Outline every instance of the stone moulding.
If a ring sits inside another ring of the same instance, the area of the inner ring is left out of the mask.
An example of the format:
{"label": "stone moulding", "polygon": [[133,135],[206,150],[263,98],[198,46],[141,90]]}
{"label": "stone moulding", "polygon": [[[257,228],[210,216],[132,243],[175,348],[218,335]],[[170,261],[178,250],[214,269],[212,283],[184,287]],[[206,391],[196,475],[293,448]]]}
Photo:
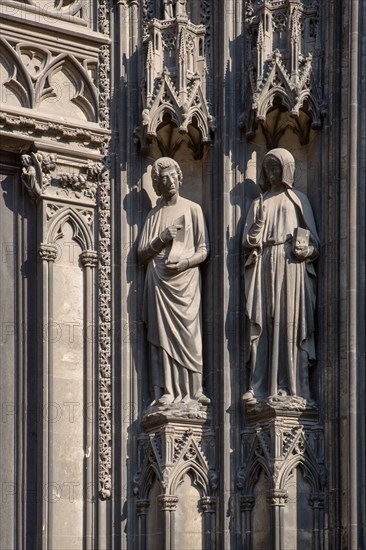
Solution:
{"label": "stone moulding", "polygon": [[[99,371],[99,435],[98,468],[99,494],[101,499],[110,499],[112,492],[112,418],[112,386],[111,341],[112,320],[111,307],[111,228],[110,195],[111,191],[110,170],[109,143],[104,142],[104,163],[100,178],[98,197],[99,234],[98,297],[98,311],[99,321],[98,325]],[[100,126],[106,130],[110,130],[110,45],[103,45],[100,50],[99,61],[99,116]],[[101,34],[109,37],[110,29],[110,0],[99,0],[97,8],[98,29]]]}
{"label": "stone moulding", "polygon": [[31,117],[24,114],[18,114],[2,111],[0,114],[0,128],[21,136],[25,134],[35,139],[45,137],[49,140],[55,140],[59,144],[61,139],[65,144],[76,143],[81,144],[84,146],[92,146],[102,149],[106,139],[106,132],[98,131],[98,128],[90,129],[80,126],[67,125],[63,123],[53,122],[34,117],[33,112]]}
{"label": "stone moulding", "polygon": [[[254,137],[260,124],[264,130],[268,144],[272,147],[276,146],[279,138],[289,125],[299,136],[302,144],[306,144],[309,139],[310,128],[317,130],[321,127],[326,111],[321,92],[321,73],[320,64],[322,53],[320,42],[320,7],[317,1],[284,0],[280,1],[270,0],[263,2],[259,0],[247,0],[246,5],[245,30],[246,36],[245,54],[248,79],[244,87],[246,108],[239,120],[240,129],[245,130],[248,141]],[[278,118],[269,122],[269,115],[272,111],[287,112],[287,117]]]}
{"label": "stone moulding", "polygon": [[111,242],[110,213],[110,178],[109,169],[106,167],[101,176],[101,183],[99,187],[99,198],[98,202],[99,208],[99,251],[98,304],[99,324],[98,328],[99,358],[99,488],[100,496],[105,499],[111,497],[112,483],[111,477],[112,455],[111,445],[112,433],[112,422],[111,417],[112,407],[111,368]]}

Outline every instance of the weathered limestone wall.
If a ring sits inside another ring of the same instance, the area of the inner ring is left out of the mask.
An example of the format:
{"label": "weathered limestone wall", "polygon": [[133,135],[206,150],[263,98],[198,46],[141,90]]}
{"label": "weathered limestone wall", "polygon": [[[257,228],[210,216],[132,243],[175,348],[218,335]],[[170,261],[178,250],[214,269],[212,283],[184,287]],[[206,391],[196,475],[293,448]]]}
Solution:
{"label": "weathered limestone wall", "polygon": [[[97,506],[110,492],[109,440],[111,432],[109,394],[110,366],[109,261],[109,172],[104,162],[109,143],[109,12],[105,3],[83,2],[6,2],[1,2],[1,160],[2,166],[1,239],[4,249],[1,281],[1,299],[3,338],[1,401],[4,421],[1,425],[2,468],[1,548],[93,548],[97,542]],[[99,412],[104,433],[98,436]]]}
{"label": "weathered limestone wall", "polygon": [[[365,544],[365,318],[366,8],[356,0],[256,2],[245,0],[181,0],[172,3],[154,0],[1,1],[0,6],[1,139],[0,262],[1,333],[1,472],[0,548],[86,549],[129,548],[151,549],[364,548]],[[316,363],[310,370],[310,388],[314,404],[245,404],[241,397],[249,388],[248,351],[242,237],[249,206],[258,195],[264,154],[279,146],[292,152],[296,165],[295,186],[309,197],[320,239],[320,254],[317,260]],[[151,165],[162,156],[174,157],[183,171],[182,196],[201,205],[207,223],[211,256],[201,265],[203,332],[203,389],[212,402],[190,413],[167,410],[151,411],[148,346],[141,316],[145,273],[137,258],[137,248],[145,218],[157,200],[151,181]]]}
{"label": "weathered limestone wall", "polygon": [[[14,164],[14,156],[2,154],[0,159],[1,169],[1,244],[1,286],[1,407],[0,442],[2,451],[1,470],[1,492],[2,496],[0,514],[2,548],[14,548],[21,547],[25,539],[31,544],[36,544],[36,518],[34,514],[37,490],[37,439],[31,435],[36,433],[39,417],[43,412],[38,406],[37,373],[35,367],[37,363],[37,351],[33,345],[37,335],[38,320],[34,246],[36,239],[35,214],[27,200],[26,192],[20,181],[20,167]],[[16,521],[21,509],[25,511],[21,522]]]}

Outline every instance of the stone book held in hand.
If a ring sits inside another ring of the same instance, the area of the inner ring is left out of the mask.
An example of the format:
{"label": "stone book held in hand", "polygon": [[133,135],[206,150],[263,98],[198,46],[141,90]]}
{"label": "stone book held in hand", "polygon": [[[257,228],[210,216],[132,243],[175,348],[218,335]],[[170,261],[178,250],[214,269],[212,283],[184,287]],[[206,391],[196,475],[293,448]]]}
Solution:
{"label": "stone book held in hand", "polygon": [[293,246],[294,250],[297,245],[304,246],[309,246],[309,243],[310,231],[301,227],[297,227],[294,231],[293,242]]}

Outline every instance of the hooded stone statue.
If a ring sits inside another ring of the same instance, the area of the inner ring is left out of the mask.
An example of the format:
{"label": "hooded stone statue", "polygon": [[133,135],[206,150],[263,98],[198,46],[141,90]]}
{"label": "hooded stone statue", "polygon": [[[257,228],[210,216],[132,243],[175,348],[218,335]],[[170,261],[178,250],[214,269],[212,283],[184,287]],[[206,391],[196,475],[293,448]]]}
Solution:
{"label": "hooded stone statue", "polygon": [[262,195],[253,201],[247,216],[243,237],[243,246],[246,253],[245,272],[245,284],[247,324],[249,338],[247,363],[251,370],[249,391],[244,394],[243,399],[248,402],[272,396],[298,396],[310,400],[308,367],[315,362],[314,327],[314,315],[316,295],[316,282],[313,264],[319,253],[319,241],[313,214],[309,201],[305,195],[293,188],[294,183],[295,161],[290,152],[279,147],[267,153],[263,161]]}

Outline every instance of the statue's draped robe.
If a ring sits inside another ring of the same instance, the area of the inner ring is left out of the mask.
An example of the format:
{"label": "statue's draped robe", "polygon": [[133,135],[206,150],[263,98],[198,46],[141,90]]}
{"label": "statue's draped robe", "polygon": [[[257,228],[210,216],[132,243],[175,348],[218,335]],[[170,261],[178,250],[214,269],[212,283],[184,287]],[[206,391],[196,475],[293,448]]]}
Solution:
{"label": "statue's draped robe", "polygon": [[289,394],[309,398],[308,377],[308,366],[315,361],[314,330],[314,314],[316,294],[314,266],[310,260],[301,261],[294,256],[292,239],[296,226],[310,230],[310,243],[314,248],[313,260],[317,256],[319,243],[312,210],[307,197],[297,190],[288,189],[277,194],[268,191],[264,194],[265,222],[262,229],[254,235],[250,233],[258,218],[260,205],[259,199],[254,200],[247,217],[243,238],[243,245],[250,254],[246,261],[245,268],[246,310],[248,316],[250,341],[248,347],[250,353],[251,381],[250,386],[256,396],[262,397],[277,393],[282,390]]}
{"label": "statue's draped robe", "polygon": [[[171,241],[158,253],[149,260],[146,273],[143,304],[143,319],[147,326],[147,337],[150,344],[164,350],[178,365],[187,369],[192,372],[202,373],[202,348],[201,325],[201,284],[199,266],[193,267],[179,273],[175,274],[168,270],[165,265],[172,247]],[[148,250],[153,242],[166,227],[181,222],[184,215],[184,223],[178,238],[179,242],[180,259],[188,259],[197,252],[201,252],[204,260],[208,253],[208,243],[207,232],[202,211],[199,205],[179,196],[176,204],[162,207],[159,201],[156,207],[151,210],[146,220],[142,233],[139,245],[139,253],[143,256],[144,250]],[[152,371],[153,385],[163,385],[161,381],[161,373]]]}

